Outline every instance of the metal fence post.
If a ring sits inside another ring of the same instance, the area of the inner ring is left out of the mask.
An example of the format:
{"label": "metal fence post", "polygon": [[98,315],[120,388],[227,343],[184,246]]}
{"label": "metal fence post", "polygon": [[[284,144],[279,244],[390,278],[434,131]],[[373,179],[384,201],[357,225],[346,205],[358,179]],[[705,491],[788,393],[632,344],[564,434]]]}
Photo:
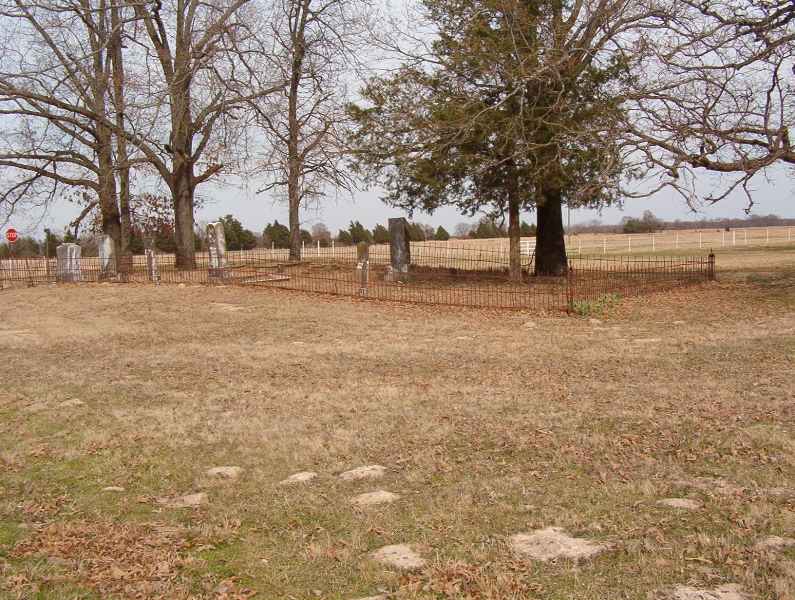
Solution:
{"label": "metal fence post", "polygon": [[574,314],[574,296],[573,267],[573,263],[570,258],[566,275],[566,282],[567,304],[567,314]]}
{"label": "metal fence post", "polygon": [[711,251],[708,257],[708,281],[714,281],[715,277],[715,257],[714,252]]}

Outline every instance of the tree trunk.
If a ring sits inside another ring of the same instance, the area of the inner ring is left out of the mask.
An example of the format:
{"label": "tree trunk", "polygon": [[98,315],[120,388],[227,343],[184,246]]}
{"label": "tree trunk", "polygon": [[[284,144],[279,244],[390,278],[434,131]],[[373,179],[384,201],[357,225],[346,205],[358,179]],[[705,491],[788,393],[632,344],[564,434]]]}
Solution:
{"label": "tree trunk", "polygon": [[194,206],[193,202],[194,182],[192,147],[192,137],[189,131],[191,125],[190,112],[190,90],[189,77],[185,74],[181,79],[183,86],[170,85],[172,118],[171,148],[172,158],[172,175],[171,190],[174,207],[176,248],[175,268],[179,270],[193,270],[197,268],[194,238]]}
{"label": "tree trunk", "polygon": [[[131,271],[132,261],[130,246],[132,225],[131,220],[130,197],[130,169],[128,161],[127,143],[122,135],[116,134],[116,141],[117,152],[116,167],[118,174],[118,194],[121,230],[121,238],[116,248],[117,262],[117,270],[123,273]],[[117,2],[111,2],[110,10],[111,28],[108,50],[111,59],[113,99],[116,125],[120,131],[124,129],[124,75],[122,53],[122,21]]]}
{"label": "tree trunk", "polygon": [[298,96],[301,80],[304,74],[303,63],[306,52],[306,43],[305,36],[310,0],[300,0],[295,6],[295,12],[292,17],[291,32],[292,54],[288,103],[288,200],[290,240],[290,259],[296,261],[301,259],[301,248],[299,210],[301,198],[300,187],[300,180],[304,167],[299,148],[300,126],[298,115]]}
{"label": "tree trunk", "polygon": [[522,277],[521,266],[521,243],[520,220],[520,205],[518,185],[518,181],[515,172],[509,175],[508,188],[508,205],[509,221],[508,225],[509,245],[509,278],[512,283],[521,282]]}
{"label": "tree trunk", "polygon": [[195,247],[193,231],[194,224],[193,203],[193,196],[190,181],[190,173],[186,173],[184,169],[175,169],[174,176],[174,184],[172,191],[174,207],[176,248],[175,259],[175,269],[180,270],[195,270],[197,266],[195,255]]}
{"label": "tree trunk", "polygon": [[289,206],[289,244],[290,248],[289,257],[291,261],[301,261],[301,242],[299,216],[299,201],[295,199],[289,185],[288,184]]}
{"label": "tree trunk", "polygon": [[294,61],[292,79],[290,89],[288,124],[288,187],[289,243],[289,256],[291,261],[301,261],[301,247],[299,213],[301,197],[300,192],[300,177],[302,169],[301,160],[299,153],[298,140],[300,127],[298,122],[297,109],[297,102],[298,86],[300,79],[300,65]]}
{"label": "tree trunk", "polygon": [[290,92],[288,124],[289,129],[288,150],[288,204],[289,226],[289,256],[291,261],[301,261],[301,253],[300,224],[299,218],[300,197],[300,176],[302,168],[299,154],[298,143],[299,128],[297,114],[297,86],[298,80],[294,77]]}
{"label": "tree trunk", "polygon": [[98,203],[102,218],[102,230],[103,234],[110,236],[114,243],[115,249],[119,248],[122,237],[122,232],[120,216],[117,200],[114,167],[111,145],[112,141],[110,130],[100,124],[97,129],[97,141],[96,145],[97,151]]}
{"label": "tree trunk", "polygon": [[534,274],[538,276],[564,276],[567,272],[567,261],[565,243],[565,234],[562,213],[562,194],[559,188],[540,185],[539,189],[537,209],[537,223],[535,265]]}
{"label": "tree trunk", "polygon": [[93,72],[90,81],[92,110],[100,117],[96,125],[94,147],[97,158],[97,186],[98,204],[101,213],[103,234],[110,236],[116,248],[120,247],[122,236],[121,224],[116,192],[115,167],[112,148],[112,131],[100,121],[107,116],[106,104],[109,79],[103,49],[103,36],[108,29],[104,2],[100,2],[100,9],[97,13],[96,29],[90,29],[89,42],[93,52]]}
{"label": "tree trunk", "polygon": [[106,172],[107,165],[103,165],[103,159],[99,159],[100,167],[100,172],[98,177],[99,185],[98,202],[101,213],[102,221],[102,230],[103,234],[110,236],[114,243],[115,248],[119,247],[122,237],[122,230],[116,195],[115,180],[112,169],[112,165]]}

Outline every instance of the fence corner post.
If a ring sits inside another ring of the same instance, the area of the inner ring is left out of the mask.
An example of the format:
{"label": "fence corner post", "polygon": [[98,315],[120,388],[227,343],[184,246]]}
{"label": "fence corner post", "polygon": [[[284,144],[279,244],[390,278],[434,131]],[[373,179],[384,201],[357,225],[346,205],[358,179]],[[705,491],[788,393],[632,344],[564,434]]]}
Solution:
{"label": "fence corner post", "polygon": [[574,314],[574,300],[573,277],[573,262],[571,258],[569,258],[567,271],[566,272],[566,281],[567,303],[566,313],[570,315]]}
{"label": "fence corner post", "polygon": [[710,253],[708,257],[708,281],[714,281],[715,277],[715,255],[711,248]]}

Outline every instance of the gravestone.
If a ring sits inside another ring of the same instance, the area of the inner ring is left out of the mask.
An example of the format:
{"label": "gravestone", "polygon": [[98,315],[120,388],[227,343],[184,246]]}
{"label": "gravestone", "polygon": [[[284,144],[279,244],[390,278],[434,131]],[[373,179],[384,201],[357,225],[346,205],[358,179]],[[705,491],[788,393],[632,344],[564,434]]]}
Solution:
{"label": "gravestone", "polygon": [[114,243],[111,237],[107,235],[98,236],[99,275],[99,280],[115,279],[117,275],[116,270],[115,247]]}
{"label": "gravestone", "polygon": [[228,264],[226,252],[226,244],[223,224],[219,222],[214,222],[207,225],[206,230],[210,261],[209,275],[211,279],[228,279],[231,275],[231,270]]}
{"label": "gravestone", "polygon": [[357,279],[360,284],[358,291],[359,296],[360,295],[366,294],[370,276],[369,253],[369,245],[365,242],[361,242],[357,244]]}
{"label": "gravestone", "polygon": [[83,281],[83,277],[81,267],[81,247],[73,243],[66,243],[56,247],[56,255],[57,259],[56,266],[56,281],[63,282],[68,282]]}
{"label": "gravestone", "polygon": [[147,276],[148,280],[155,282],[159,281],[160,279],[157,269],[156,259],[154,251],[154,239],[148,236],[143,238],[143,243],[145,251],[147,270]]}
{"label": "gravestone", "polygon": [[390,263],[385,281],[407,281],[409,272],[411,268],[410,243],[410,237],[408,223],[404,217],[392,218],[388,220],[389,230],[390,258]]}

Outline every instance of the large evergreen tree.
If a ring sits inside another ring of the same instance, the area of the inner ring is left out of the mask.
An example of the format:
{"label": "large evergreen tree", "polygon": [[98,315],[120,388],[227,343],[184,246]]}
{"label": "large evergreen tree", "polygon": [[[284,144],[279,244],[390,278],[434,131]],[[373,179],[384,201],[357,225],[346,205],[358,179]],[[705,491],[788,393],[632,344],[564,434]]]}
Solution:
{"label": "large evergreen tree", "polygon": [[560,275],[567,269],[562,212],[563,205],[603,205],[615,200],[622,163],[622,149],[616,129],[621,109],[616,88],[628,76],[630,61],[637,58],[619,46],[632,38],[631,28],[640,27],[646,17],[633,0],[424,0],[424,18],[436,32],[428,55],[406,62],[397,72],[372,80],[363,91],[364,102],[349,109],[358,122],[356,167],[387,190],[384,201],[407,210],[432,211],[443,205],[456,205],[465,215],[486,212],[493,216],[508,213],[511,277],[520,278],[520,213],[523,208],[537,210],[536,274]]}

